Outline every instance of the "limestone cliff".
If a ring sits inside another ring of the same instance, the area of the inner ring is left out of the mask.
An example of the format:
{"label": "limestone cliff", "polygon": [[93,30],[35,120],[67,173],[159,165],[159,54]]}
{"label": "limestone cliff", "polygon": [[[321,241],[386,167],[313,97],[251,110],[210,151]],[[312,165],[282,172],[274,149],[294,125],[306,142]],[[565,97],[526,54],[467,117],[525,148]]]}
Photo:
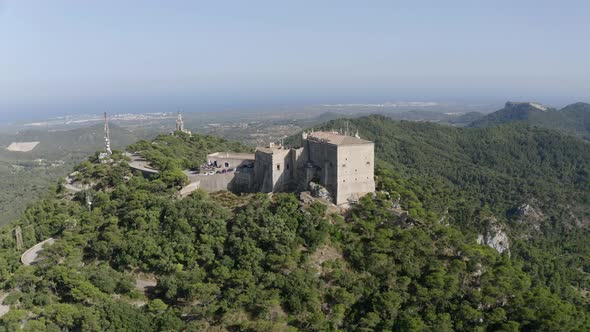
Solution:
{"label": "limestone cliff", "polygon": [[477,240],[478,244],[483,245],[487,245],[494,249],[500,253],[507,253],[510,257],[509,239],[504,229],[495,217],[490,217],[483,220],[485,225],[483,233],[478,236]]}

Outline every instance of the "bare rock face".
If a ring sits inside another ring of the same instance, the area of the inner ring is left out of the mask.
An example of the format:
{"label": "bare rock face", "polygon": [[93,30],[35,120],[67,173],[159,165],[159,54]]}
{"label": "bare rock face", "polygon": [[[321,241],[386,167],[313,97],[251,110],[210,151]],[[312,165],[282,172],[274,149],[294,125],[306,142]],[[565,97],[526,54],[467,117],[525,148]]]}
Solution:
{"label": "bare rock face", "polygon": [[483,245],[487,245],[494,249],[500,253],[507,253],[510,257],[509,243],[509,239],[503,227],[493,216],[484,220],[485,224],[485,228],[483,234],[480,234],[477,239],[478,244]]}
{"label": "bare rock face", "polygon": [[519,217],[529,219],[537,219],[535,220],[543,219],[543,213],[539,210],[534,208],[531,204],[527,203],[524,204],[518,207],[516,213]]}
{"label": "bare rock face", "polygon": [[398,194],[397,198],[394,200],[393,201],[393,208],[397,209],[401,209],[402,208],[401,205],[401,196]]}
{"label": "bare rock face", "polygon": [[315,202],[319,202],[325,205],[327,209],[326,210],[326,215],[330,215],[334,213],[340,214],[345,212],[345,208],[338,206],[327,200],[318,197],[314,197],[311,193],[307,191],[300,192],[299,198],[302,205],[301,209],[305,211],[307,207]]}
{"label": "bare rock face", "polygon": [[542,111],[547,111],[550,109],[549,108],[539,103],[533,102],[517,102],[508,101],[505,105],[505,109],[534,109]]}
{"label": "bare rock face", "polygon": [[544,221],[545,217],[543,213],[540,208],[534,206],[530,203],[526,203],[519,206],[516,210],[515,214],[517,218],[516,221],[521,224],[528,225],[530,229],[539,232]]}
{"label": "bare rock face", "polygon": [[326,200],[330,202],[334,201],[333,198],[328,190],[319,184],[318,184],[314,182],[310,182],[309,185],[309,190],[313,197],[321,198]]}

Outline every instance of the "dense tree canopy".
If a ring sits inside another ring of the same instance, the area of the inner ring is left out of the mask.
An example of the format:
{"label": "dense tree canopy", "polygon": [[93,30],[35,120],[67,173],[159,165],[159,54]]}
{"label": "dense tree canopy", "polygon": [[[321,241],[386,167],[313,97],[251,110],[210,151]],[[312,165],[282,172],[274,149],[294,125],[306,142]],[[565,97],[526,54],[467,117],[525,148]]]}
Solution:
{"label": "dense tree canopy", "polygon": [[[533,282],[547,285],[562,296],[577,303],[590,302],[586,290],[590,289],[590,246],[585,245],[590,234],[590,143],[549,130],[532,127],[519,123],[506,124],[482,129],[445,126],[429,123],[394,121],[381,116],[371,116],[347,121],[351,130],[358,130],[363,137],[374,141],[379,167],[377,173],[381,188],[391,191],[401,198],[401,203],[412,215],[430,220],[441,218],[467,233],[480,233],[484,225],[481,221],[486,214],[492,214],[505,224],[510,235],[512,251],[524,264],[523,268],[533,276]],[[524,204],[533,205],[539,214],[539,218],[528,220],[516,211]],[[343,120],[328,123],[324,128],[339,128],[345,125]]]}
{"label": "dense tree canopy", "polygon": [[[478,330],[586,330],[590,328],[588,309],[572,297],[541,281],[530,269],[548,262],[533,250],[543,250],[536,243],[526,243],[515,250],[533,254],[538,264],[508,257],[475,242],[476,220],[486,209],[472,204],[483,196],[473,196],[469,182],[463,185],[465,194],[449,179],[437,174],[452,166],[424,167],[422,181],[407,169],[397,169],[396,158],[390,156],[384,143],[378,142],[377,153],[383,163],[377,172],[379,193],[366,196],[346,213],[330,214],[322,203],[304,204],[292,193],[243,195],[195,193],[179,199],[171,179],[131,174],[122,156],[115,154],[113,164],[98,164],[93,158],[76,168],[92,187],[93,203],[91,211],[85,205],[84,194],[72,195],[60,188],[29,208],[19,221],[27,247],[50,236],[58,240],[41,253],[41,259],[31,266],[21,266],[10,227],[0,228],[0,282],[11,310],[0,318],[0,330],[60,331],[65,330],[189,331],[348,330],[352,331],[415,330],[467,331]],[[147,151],[169,139],[181,151],[206,138],[171,138],[167,136],[155,141],[159,144],[139,143],[133,149]],[[153,278],[156,285],[145,294],[136,287],[137,281]],[[190,160],[201,164],[207,152],[228,147],[211,145]],[[490,196],[489,213],[500,211],[494,205],[497,196]],[[400,218],[397,203],[411,215],[408,219]],[[558,174],[574,174],[582,161],[577,160],[572,171]],[[582,192],[585,185],[575,182],[571,187]],[[389,137],[376,126],[376,137]],[[172,159],[175,152],[163,153],[162,159]],[[388,121],[377,117],[369,121]],[[185,160],[178,165],[189,166]]]}

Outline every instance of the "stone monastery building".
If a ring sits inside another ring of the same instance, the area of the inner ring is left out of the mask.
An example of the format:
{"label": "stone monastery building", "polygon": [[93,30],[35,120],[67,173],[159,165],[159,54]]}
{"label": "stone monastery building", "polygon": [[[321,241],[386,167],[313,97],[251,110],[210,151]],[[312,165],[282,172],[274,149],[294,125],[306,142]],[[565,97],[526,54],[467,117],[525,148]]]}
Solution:
{"label": "stone monastery building", "polygon": [[344,135],[334,132],[312,132],[302,134],[302,146],[298,148],[286,148],[280,145],[271,144],[267,147],[258,147],[254,155],[238,154],[220,152],[208,155],[208,163],[216,165],[221,168],[231,168],[241,166],[232,176],[228,176],[227,189],[235,191],[281,192],[310,190],[310,184],[322,186],[329,193],[329,197],[335,204],[340,205],[355,202],[362,196],[375,191],[374,172],[374,143],[360,138]]}

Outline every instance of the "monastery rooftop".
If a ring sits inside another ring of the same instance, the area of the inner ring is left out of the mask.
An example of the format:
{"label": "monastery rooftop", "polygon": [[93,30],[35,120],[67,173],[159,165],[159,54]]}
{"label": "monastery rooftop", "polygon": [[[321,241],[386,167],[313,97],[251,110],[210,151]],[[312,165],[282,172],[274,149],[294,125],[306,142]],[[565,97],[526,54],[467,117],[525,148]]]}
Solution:
{"label": "monastery rooftop", "polygon": [[342,146],[349,145],[372,144],[372,142],[370,141],[351,136],[344,135],[334,132],[310,132],[307,137],[308,140],[325,142],[330,144]]}

